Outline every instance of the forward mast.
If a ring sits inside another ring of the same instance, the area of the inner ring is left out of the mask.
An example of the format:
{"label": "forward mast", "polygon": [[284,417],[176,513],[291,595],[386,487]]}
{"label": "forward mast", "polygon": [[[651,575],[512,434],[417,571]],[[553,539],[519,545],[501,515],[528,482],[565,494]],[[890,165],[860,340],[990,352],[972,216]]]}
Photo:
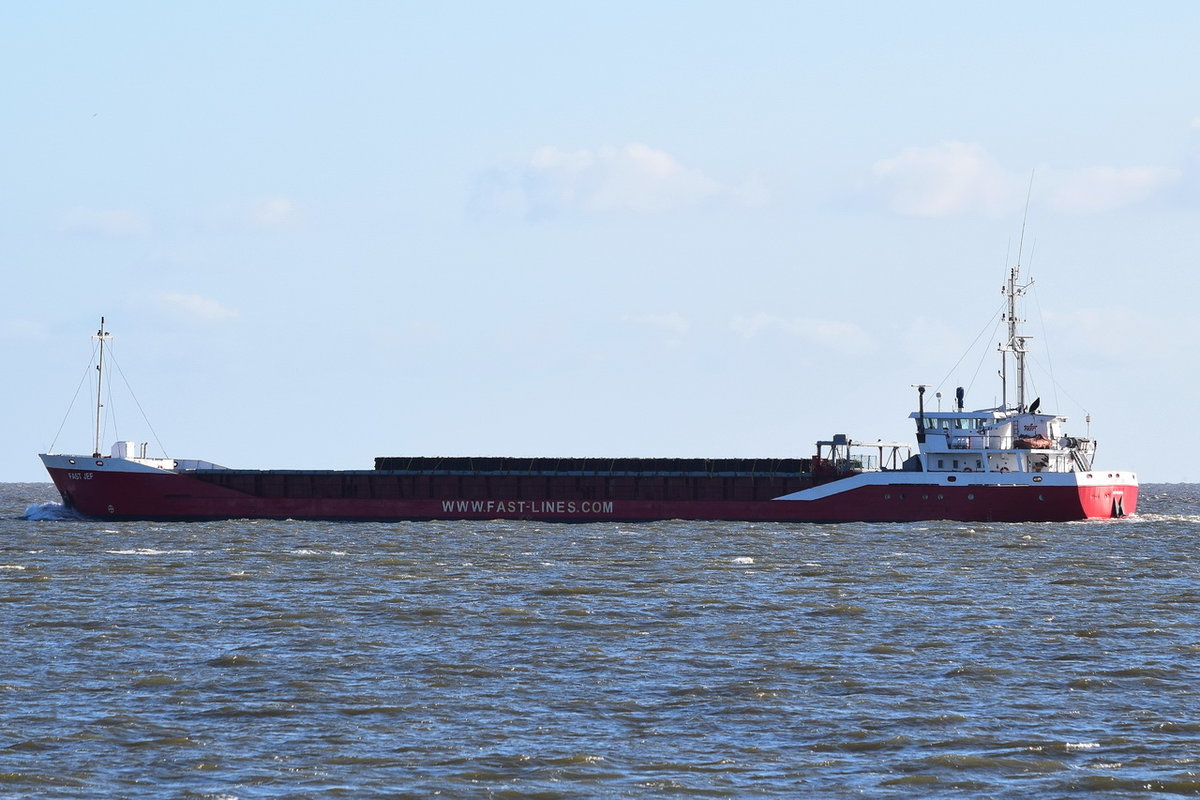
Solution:
{"label": "forward mast", "polygon": [[112,336],[105,331],[105,319],[101,316],[99,329],[93,338],[97,339],[99,343],[99,348],[97,366],[97,385],[94,442],[93,458],[101,458],[102,433],[104,362],[105,344]]}

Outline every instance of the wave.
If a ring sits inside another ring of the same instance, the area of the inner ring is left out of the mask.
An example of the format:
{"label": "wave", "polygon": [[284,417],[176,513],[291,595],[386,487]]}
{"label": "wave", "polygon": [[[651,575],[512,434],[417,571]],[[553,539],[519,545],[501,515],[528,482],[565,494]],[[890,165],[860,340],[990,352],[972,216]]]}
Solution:
{"label": "wave", "polygon": [[1136,514],[1119,520],[1121,523],[1130,524],[1180,523],[1191,524],[1200,523],[1200,514],[1158,513],[1144,513],[1140,512]]}
{"label": "wave", "polygon": [[152,548],[133,548],[135,549],[113,550],[105,551],[109,554],[116,555],[146,555],[150,556],[161,555],[184,554],[194,554],[194,550],[189,550],[171,549],[163,550]]}
{"label": "wave", "polygon": [[73,521],[88,520],[86,516],[73,509],[67,508],[61,503],[48,502],[29,505],[20,519],[34,521],[56,521],[69,520]]}

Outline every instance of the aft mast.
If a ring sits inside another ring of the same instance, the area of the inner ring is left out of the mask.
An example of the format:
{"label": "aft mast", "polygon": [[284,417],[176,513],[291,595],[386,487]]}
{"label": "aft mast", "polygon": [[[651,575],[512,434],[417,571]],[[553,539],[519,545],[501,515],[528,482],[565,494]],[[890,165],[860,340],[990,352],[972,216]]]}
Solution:
{"label": "aft mast", "polygon": [[102,425],[104,358],[105,343],[111,338],[104,328],[105,322],[104,317],[101,317],[99,330],[94,337],[99,341],[99,351],[97,367],[97,384],[95,432],[93,458],[101,458],[100,449],[101,445]]}
{"label": "aft mast", "polygon": [[1016,300],[1033,282],[1020,285],[1019,264],[1011,269],[1004,291],[1007,298],[1006,320],[1007,324],[1007,341],[999,348],[1002,355],[1002,407],[1008,408],[1007,353],[1012,352],[1015,365],[1016,409],[1023,412],[1026,407],[1026,366],[1027,342],[1030,337],[1021,333],[1019,328],[1022,321],[1017,315]]}

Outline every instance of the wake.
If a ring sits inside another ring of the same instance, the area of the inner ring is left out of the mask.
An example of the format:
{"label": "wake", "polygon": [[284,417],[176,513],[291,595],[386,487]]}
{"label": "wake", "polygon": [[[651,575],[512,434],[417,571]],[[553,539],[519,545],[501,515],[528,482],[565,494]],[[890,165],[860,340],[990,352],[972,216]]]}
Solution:
{"label": "wake", "polygon": [[86,516],[73,509],[66,508],[62,503],[49,502],[29,505],[20,519],[32,521],[60,521],[67,520],[72,521],[87,520]]}

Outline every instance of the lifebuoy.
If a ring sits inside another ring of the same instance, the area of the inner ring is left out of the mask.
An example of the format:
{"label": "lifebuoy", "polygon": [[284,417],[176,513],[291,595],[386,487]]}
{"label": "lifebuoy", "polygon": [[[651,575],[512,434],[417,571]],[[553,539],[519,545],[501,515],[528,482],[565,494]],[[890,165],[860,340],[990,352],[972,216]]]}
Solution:
{"label": "lifebuoy", "polygon": [[966,472],[972,472],[972,468],[968,467],[965,467],[963,471]]}

